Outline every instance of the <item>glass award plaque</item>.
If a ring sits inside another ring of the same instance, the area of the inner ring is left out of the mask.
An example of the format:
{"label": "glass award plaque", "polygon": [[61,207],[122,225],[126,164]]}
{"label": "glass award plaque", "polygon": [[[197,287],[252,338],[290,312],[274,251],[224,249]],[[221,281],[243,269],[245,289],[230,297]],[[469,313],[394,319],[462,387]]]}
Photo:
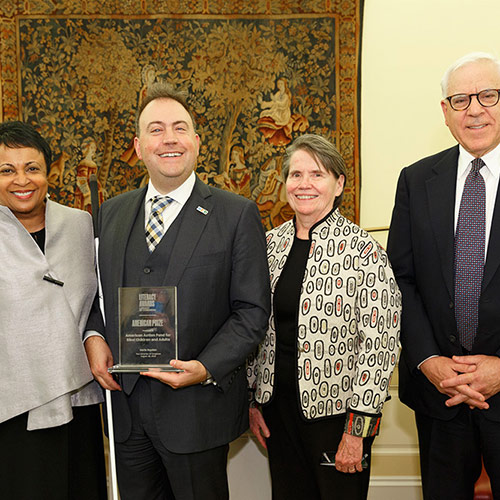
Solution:
{"label": "glass award plaque", "polygon": [[178,358],[177,340],[177,289],[173,286],[164,286],[162,287],[119,287],[118,292],[119,316],[119,363],[107,370],[112,373],[138,373],[153,368],[163,371],[180,371],[169,364],[170,360]]}

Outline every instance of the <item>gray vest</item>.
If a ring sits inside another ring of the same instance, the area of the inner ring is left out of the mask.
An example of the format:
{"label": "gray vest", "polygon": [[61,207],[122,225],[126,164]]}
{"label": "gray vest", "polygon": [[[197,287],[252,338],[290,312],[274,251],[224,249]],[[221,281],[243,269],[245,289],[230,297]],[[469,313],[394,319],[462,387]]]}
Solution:
{"label": "gray vest", "polygon": [[[184,210],[183,208],[151,255],[146,245],[144,222],[145,218],[143,202],[137,215],[128,240],[125,256],[125,260],[123,286],[136,287],[159,286],[163,285],[168,263],[179,232],[183,216]],[[126,394],[131,393],[139,377],[139,374],[121,374],[121,384]]]}

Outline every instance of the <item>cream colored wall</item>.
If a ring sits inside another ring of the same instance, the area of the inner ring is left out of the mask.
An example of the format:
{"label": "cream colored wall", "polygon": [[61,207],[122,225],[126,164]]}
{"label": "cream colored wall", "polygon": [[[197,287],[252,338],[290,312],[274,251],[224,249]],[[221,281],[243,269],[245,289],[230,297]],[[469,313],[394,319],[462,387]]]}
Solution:
{"label": "cream colored wall", "polygon": [[401,168],[423,157],[439,151],[455,143],[443,121],[440,105],[440,80],[447,67],[457,58],[471,51],[485,51],[500,55],[500,36],[499,32],[500,4],[499,0],[365,0],[362,59],[361,138],[361,173],[362,177],[360,219],[362,227],[388,226],[390,219],[398,174]]}

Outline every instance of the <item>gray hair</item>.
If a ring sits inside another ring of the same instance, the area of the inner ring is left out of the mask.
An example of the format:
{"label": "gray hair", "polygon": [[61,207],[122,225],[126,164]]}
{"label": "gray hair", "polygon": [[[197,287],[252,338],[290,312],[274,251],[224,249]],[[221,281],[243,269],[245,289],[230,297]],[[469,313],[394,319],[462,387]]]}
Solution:
{"label": "gray hair", "polygon": [[468,64],[473,63],[479,61],[489,61],[497,66],[499,73],[500,73],[500,60],[491,54],[484,52],[474,52],[466,55],[456,60],[445,72],[441,81],[442,96],[444,100],[448,95],[447,95],[449,79],[452,73],[458,69]]}
{"label": "gray hair", "polygon": [[[282,169],[282,176],[286,183],[288,177],[290,168],[290,161],[293,154],[299,150],[303,150],[312,156],[327,172],[331,173],[337,178],[344,175],[344,189],[347,178],[347,169],[343,158],[335,146],[329,141],[320,135],[312,134],[305,134],[295,139],[293,143],[287,147],[283,158]],[[336,197],[333,207],[334,209],[338,208],[341,204],[343,196],[343,190],[340,195]]]}

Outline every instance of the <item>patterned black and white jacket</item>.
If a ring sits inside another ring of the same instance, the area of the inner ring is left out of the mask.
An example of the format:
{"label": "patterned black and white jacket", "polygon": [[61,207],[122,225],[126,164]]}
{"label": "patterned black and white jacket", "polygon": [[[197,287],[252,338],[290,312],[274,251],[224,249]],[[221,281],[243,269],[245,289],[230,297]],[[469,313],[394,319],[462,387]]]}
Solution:
{"label": "patterned black and white jacket", "polygon": [[[368,233],[334,210],[310,229],[311,245],[303,280],[298,315],[297,342],[297,359],[298,399],[305,419],[309,420],[346,414],[346,432],[363,437],[377,434],[383,405],[387,397],[391,376],[398,358],[401,308],[401,296],[386,253]],[[276,338],[273,307],[266,335],[257,352],[248,362],[247,373],[254,401],[264,405],[271,400],[273,391]],[[273,295],[293,243],[295,232],[295,221],[288,221],[267,233],[267,249],[271,286]]]}

